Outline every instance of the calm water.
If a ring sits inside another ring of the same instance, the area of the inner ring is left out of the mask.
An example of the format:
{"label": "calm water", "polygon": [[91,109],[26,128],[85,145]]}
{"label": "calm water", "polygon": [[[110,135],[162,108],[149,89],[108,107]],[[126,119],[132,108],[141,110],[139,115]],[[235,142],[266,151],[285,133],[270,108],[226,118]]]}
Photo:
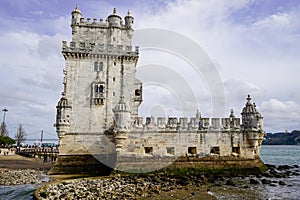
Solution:
{"label": "calm water", "polygon": [[[261,153],[261,158],[264,162],[264,163],[276,165],[300,165],[300,146],[296,146],[274,145],[266,145],[262,146]],[[269,186],[263,185],[262,190],[263,196],[267,199],[300,199],[300,176],[295,176],[290,178],[276,179],[271,180],[281,180],[288,184],[285,186]]]}
{"label": "calm water", "polygon": [[292,146],[280,145],[263,145],[261,149],[261,159],[265,162],[263,163],[278,165],[300,165],[300,146],[290,145]]}
{"label": "calm water", "polygon": [[[262,146],[261,153],[261,157],[264,162],[268,164],[281,165],[300,165],[300,146]],[[275,186],[263,185],[253,186],[253,189],[257,189],[261,194],[262,199],[300,199],[300,176],[296,177],[292,177],[287,179],[272,179],[275,181],[282,180],[288,184],[285,186]],[[25,200],[32,199],[32,195],[35,189],[39,187],[38,183],[37,185],[31,185],[9,186],[0,186],[0,200]]]}

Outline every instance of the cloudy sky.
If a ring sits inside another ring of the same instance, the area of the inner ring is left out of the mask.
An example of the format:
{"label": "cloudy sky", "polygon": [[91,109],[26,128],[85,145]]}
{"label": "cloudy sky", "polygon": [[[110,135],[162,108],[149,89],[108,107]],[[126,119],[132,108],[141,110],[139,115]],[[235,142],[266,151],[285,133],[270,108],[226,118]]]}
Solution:
{"label": "cloudy sky", "polygon": [[[22,123],[30,138],[38,138],[40,130],[45,130],[49,137],[53,137],[55,130],[53,126],[55,119],[56,105],[62,91],[64,60],[61,54],[61,40],[71,41],[70,23],[71,19],[71,13],[77,3],[84,17],[105,19],[112,11],[115,6],[120,16],[124,17],[129,9],[135,18],[136,33],[146,28],[166,29],[187,38],[182,42],[191,41],[201,48],[214,65],[214,73],[222,83],[220,87],[223,91],[225,100],[223,117],[228,116],[230,108],[234,108],[238,117],[245,102],[246,95],[250,93],[264,119],[266,132],[271,132],[300,129],[300,84],[298,79],[300,72],[300,1],[296,0],[149,0],[102,0],[63,1],[53,0],[46,1],[34,0],[0,0],[0,21],[1,25],[0,34],[0,107],[8,109],[6,120],[11,136],[15,134],[17,124]],[[171,54],[166,51],[142,48],[138,65],[137,74],[138,78],[145,83],[144,88],[144,101],[141,107],[140,115],[158,114],[172,116],[177,114],[191,117],[198,107],[202,115],[210,117],[214,106],[212,98],[216,92],[209,86],[205,72],[201,71],[195,75],[189,68],[192,64],[180,55]],[[155,36],[155,42],[166,39]],[[187,49],[188,54],[199,55],[191,50]],[[142,43],[141,39],[136,39],[135,44]],[[170,73],[170,77],[158,72]]]}

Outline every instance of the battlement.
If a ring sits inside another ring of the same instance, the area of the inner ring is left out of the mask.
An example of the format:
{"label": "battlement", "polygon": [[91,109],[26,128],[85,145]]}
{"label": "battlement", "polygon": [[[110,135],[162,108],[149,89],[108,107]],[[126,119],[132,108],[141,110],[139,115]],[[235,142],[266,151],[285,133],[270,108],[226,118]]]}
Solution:
{"label": "battlement", "polygon": [[71,27],[78,26],[83,26],[95,28],[101,27],[102,28],[113,28],[128,29],[132,29],[134,21],[134,19],[129,10],[128,10],[127,14],[124,18],[124,22],[122,19],[117,13],[116,7],[115,9],[114,7],[113,13],[109,15],[105,21],[105,22],[100,17],[99,23],[96,18],[92,18],[94,19],[92,21],[90,17],[85,20],[82,16],[82,14],[77,5],[74,11],[72,11],[72,22]]}
{"label": "battlement", "polygon": [[132,125],[132,131],[139,131],[143,130],[145,132],[157,132],[155,131],[161,132],[168,131],[181,132],[188,131],[186,132],[195,131],[220,131],[224,132],[229,131],[240,131],[241,127],[240,118],[200,118],[200,119],[193,117],[192,118],[182,117],[178,118],[174,117],[164,118],[166,117],[159,117],[156,119],[153,117],[147,117],[144,124],[144,117],[136,117]]}
{"label": "battlement", "polygon": [[123,20],[120,20],[120,23],[118,24],[113,25],[109,23],[108,19],[107,19],[104,21],[101,17],[98,22],[96,18],[93,18],[91,21],[91,18],[87,18],[81,17],[79,23],[73,24],[80,27],[98,28],[115,28],[124,29],[124,30],[129,28],[124,22]]}
{"label": "battlement", "polygon": [[134,51],[132,45],[127,45],[107,44],[102,43],[98,44],[89,42],[90,41],[84,42],[85,41],[80,42],[76,42],[74,41],[70,42],[69,46],[68,47],[67,41],[63,41],[62,44],[62,52],[65,53],[69,53],[76,52],[85,53],[104,54],[123,55],[134,56],[138,56],[139,52],[139,47],[136,45]]}

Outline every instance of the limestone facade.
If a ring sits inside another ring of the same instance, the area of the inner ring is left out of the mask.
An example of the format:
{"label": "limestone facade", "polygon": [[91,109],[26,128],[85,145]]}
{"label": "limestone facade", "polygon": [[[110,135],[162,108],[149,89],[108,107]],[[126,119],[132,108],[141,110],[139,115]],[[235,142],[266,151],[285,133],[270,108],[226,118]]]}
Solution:
{"label": "limestone facade", "polygon": [[123,21],[114,8],[113,13],[107,17],[106,21],[93,19],[84,19],[77,6],[72,13],[72,41],[68,44],[64,40],[62,46],[62,53],[66,61],[64,73],[64,90],[57,106],[57,117],[55,125],[60,141],[60,155],[73,155],[102,154],[115,152],[119,158],[130,157],[140,158],[163,157],[169,158],[188,157],[231,157],[249,159],[259,157],[260,148],[264,133],[263,126],[263,118],[251,101],[250,95],[242,112],[242,120],[234,115],[233,109],[228,118],[205,118],[197,111],[194,118],[157,118],[149,117],[145,119],[138,116],[138,108],[142,101],[142,83],[135,78],[136,67],[139,56],[139,47],[132,48],[133,28],[134,19],[129,12]]}

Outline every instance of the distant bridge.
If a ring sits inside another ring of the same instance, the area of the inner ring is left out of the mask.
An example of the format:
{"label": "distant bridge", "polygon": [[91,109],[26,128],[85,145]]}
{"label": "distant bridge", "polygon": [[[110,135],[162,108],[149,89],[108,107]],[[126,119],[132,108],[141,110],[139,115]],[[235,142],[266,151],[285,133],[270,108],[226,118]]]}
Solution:
{"label": "distant bridge", "polygon": [[26,137],[27,137],[31,135],[35,135],[39,133],[40,133],[40,138],[27,138],[24,140],[27,141],[37,141],[41,143],[44,141],[59,141],[59,139],[58,138],[48,138],[50,139],[44,138],[44,136],[45,134],[53,136],[56,136],[57,137],[57,134],[56,133],[52,133],[47,131],[41,130],[42,131],[37,131],[30,134],[26,134]]}

